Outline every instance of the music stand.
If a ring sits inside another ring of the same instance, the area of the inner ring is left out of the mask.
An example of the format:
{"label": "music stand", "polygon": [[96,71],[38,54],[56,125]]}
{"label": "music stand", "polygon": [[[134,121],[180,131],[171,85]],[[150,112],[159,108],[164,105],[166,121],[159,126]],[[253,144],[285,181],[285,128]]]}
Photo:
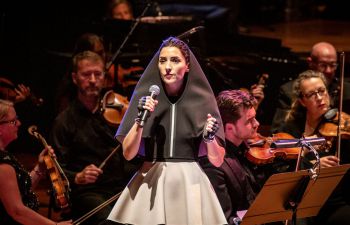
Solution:
{"label": "music stand", "polygon": [[305,188],[301,190],[303,192],[295,210],[291,209],[287,209],[286,204],[300,187],[300,182],[304,180],[310,176],[309,172],[306,170],[296,172],[276,174],[271,176],[266,182],[262,189],[243,217],[241,225],[253,225],[279,221],[290,220],[294,218],[300,218],[316,216],[320,209],[331,194],[346,172],[350,168],[350,164],[349,164],[327,168],[322,168],[319,172],[317,179],[310,179]]}

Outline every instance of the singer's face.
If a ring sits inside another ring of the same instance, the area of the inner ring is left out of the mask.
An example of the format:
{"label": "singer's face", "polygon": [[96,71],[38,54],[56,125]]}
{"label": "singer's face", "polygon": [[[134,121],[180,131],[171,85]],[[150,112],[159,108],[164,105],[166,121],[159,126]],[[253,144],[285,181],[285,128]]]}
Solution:
{"label": "singer's face", "polygon": [[78,89],[78,94],[87,97],[95,97],[99,96],[104,84],[104,77],[105,79],[104,71],[104,67],[103,63],[99,61],[95,62],[87,59],[84,59],[79,62],[78,63],[78,68],[77,72],[72,74],[73,82],[77,85]]}
{"label": "singer's face", "polygon": [[325,85],[321,79],[317,77],[313,77],[313,78],[303,80],[300,85],[301,92],[303,96],[299,99],[300,102],[307,110],[308,115],[312,116],[312,118],[317,119],[319,118],[325,113],[329,110],[330,105],[330,101],[327,89]]}
{"label": "singer's face", "polygon": [[181,88],[183,84],[185,73],[189,71],[189,66],[186,62],[184,55],[181,52],[177,47],[164,47],[160,52],[158,66],[160,72],[161,78],[163,81],[167,89],[179,91]]}

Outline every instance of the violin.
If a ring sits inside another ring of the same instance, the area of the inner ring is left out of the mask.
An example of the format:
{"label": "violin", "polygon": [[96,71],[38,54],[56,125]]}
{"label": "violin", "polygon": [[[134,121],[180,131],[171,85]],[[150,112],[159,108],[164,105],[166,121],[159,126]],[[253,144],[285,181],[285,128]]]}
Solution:
{"label": "violin", "polygon": [[278,133],[270,137],[265,137],[258,135],[255,139],[248,141],[250,148],[246,154],[246,158],[253,163],[257,165],[272,163],[276,158],[280,158],[288,160],[289,159],[297,159],[300,153],[301,147],[289,148],[272,148],[271,145],[274,141],[281,139],[295,139],[292,135],[285,133]]}
{"label": "violin", "polygon": [[[0,94],[1,98],[14,102],[16,102],[16,98],[18,94],[15,92],[16,87],[14,83],[7,79],[2,77],[0,77]],[[43,103],[43,99],[38,97],[34,95],[32,91],[30,91],[28,98],[35,106],[41,106]]]}
{"label": "violin", "polygon": [[[56,206],[61,209],[68,209],[70,204],[69,203],[69,194],[70,190],[68,178],[65,175],[62,169],[56,159],[57,158],[54,158],[50,152],[47,152],[44,156],[44,161],[51,181],[54,199],[55,201],[55,206]],[[28,128],[28,132],[42,142],[42,143],[47,149],[48,145],[46,141],[37,131],[37,127],[33,125]]]}
{"label": "violin", "polygon": [[125,97],[110,90],[110,91],[106,92],[101,101],[100,106],[100,111],[107,123],[112,126],[117,126],[120,124],[123,117],[125,113],[129,106],[129,102],[126,97]]}
{"label": "violin", "polygon": [[[318,131],[322,136],[327,137],[337,137],[338,135],[338,130],[339,114],[338,109],[332,109],[325,113],[324,118],[325,119],[323,123],[321,123],[318,129]],[[346,139],[350,139],[350,115],[349,115],[342,111],[341,115],[340,128],[340,132],[341,138]]]}

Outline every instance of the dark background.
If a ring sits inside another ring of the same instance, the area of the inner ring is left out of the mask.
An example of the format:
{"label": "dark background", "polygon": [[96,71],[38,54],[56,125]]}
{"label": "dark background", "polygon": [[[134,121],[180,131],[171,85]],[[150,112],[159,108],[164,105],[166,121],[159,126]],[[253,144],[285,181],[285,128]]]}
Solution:
{"label": "dark background", "polygon": [[[171,35],[176,36],[196,26],[205,26],[205,30],[201,30],[185,39],[189,44],[199,59],[206,73],[215,93],[230,88],[247,87],[256,82],[259,74],[266,73],[270,75],[266,89],[266,98],[258,114],[261,124],[269,125],[272,119],[278,87],[283,83],[294,77],[306,66],[301,55],[293,52],[281,45],[281,40],[242,35],[239,31],[253,25],[258,25],[269,28],[269,24],[314,18],[337,20],[350,20],[345,3],[326,1],[307,0],[289,1],[276,0],[244,1],[229,0],[216,1],[204,0],[180,1],[163,0],[157,2],[162,10],[163,15],[172,15],[193,16],[193,20],[189,21],[152,24],[139,24],[125,47],[121,60],[129,61],[128,54],[139,59],[141,66],[146,65],[162,40]],[[5,1],[0,2],[0,76],[8,78],[15,84],[23,83],[30,87],[34,94],[44,99],[44,103],[41,107],[37,107],[27,102],[16,106],[23,125],[20,135],[27,148],[37,148],[28,144],[33,142],[27,133],[26,128],[32,124],[37,124],[44,136],[48,136],[52,122],[57,112],[56,94],[62,78],[67,72],[70,62],[70,56],[76,39],[84,32],[93,32],[103,36],[108,49],[113,53],[117,50],[131,28],[132,22],[120,22],[106,21],[104,17],[106,8],[106,0],[44,1]],[[214,9],[222,7],[229,10],[210,18],[207,11],[198,10],[197,5],[210,6],[214,5]],[[148,1],[132,1],[136,17],[140,15]],[[179,4],[194,4],[191,10],[174,10],[174,3]],[[156,16],[158,12],[153,1],[145,16]]]}

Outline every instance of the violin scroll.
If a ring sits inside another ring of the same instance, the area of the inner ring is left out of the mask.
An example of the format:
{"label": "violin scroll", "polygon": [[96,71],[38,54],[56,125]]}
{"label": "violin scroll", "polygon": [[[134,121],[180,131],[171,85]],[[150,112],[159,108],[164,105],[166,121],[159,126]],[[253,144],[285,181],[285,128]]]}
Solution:
{"label": "violin scroll", "polygon": [[[44,155],[44,161],[51,181],[53,194],[55,200],[55,204],[58,208],[63,209],[68,209],[69,207],[69,193],[70,189],[69,186],[69,182],[62,169],[57,161],[52,155],[49,151]],[[46,141],[41,135],[41,134],[37,132],[37,126],[33,125],[28,128],[28,133],[32,135],[36,138],[41,141],[45,148],[49,147]]]}

